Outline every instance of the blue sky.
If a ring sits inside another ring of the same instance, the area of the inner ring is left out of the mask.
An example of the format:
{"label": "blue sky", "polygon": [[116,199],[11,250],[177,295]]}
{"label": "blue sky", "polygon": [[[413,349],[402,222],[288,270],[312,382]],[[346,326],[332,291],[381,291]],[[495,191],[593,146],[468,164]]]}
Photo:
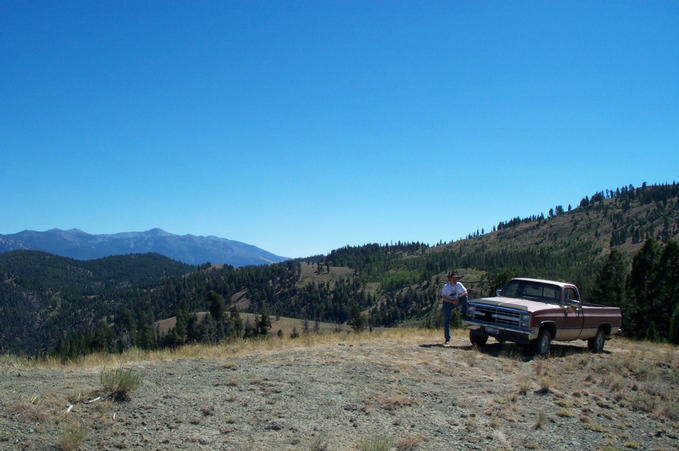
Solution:
{"label": "blue sky", "polygon": [[532,2],[480,1],[360,1],[329,2],[85,1],[2,1],[0,10],[0,235],[28,229],[75,228],[98,234],[161,228],[176,234],[213,235],[253,244],[282,256],[299,257],[322,253],[347,245],[409,241],[432,243],[455,240],[484,227],[487,232],[500,221],[545,212],[555,205],[577,205],[581,198],[607,188],[679,181],[679,1]]}

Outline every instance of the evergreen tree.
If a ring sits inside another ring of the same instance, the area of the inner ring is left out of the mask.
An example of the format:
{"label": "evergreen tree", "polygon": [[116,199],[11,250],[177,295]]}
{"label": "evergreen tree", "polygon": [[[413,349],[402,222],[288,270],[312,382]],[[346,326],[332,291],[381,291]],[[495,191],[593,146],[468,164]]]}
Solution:
{"label": "evergreen tree", "polygon": [[270,328],[272,327],[271,322],[266,306],[267,305],[263,303],[257,323],[256,327],[258,335],[263,336],[267,336]]}
{"label": "evergreen tree", "polygon": [[239,312],[235,306],[232,306],[230,310],[229,319],[229,328],[230,336],[235,337],[240,337],[243,332],[243,323]]}
{"label": "evergreen tree", "polygon": [[596,303],[613,306],[620,306],[625,298],[625,290],[627,274],[627,260],[620,250],[613,248],[608,257],[596,275],[594,285],[592,289],[592,300]]}
{"label": "evergreen tree", "polygon": [[656,296],[657,266],[659,261],[661,250],[658,244],[653,238],[649,238],[641,249],[634,256],[628,284],[629,290],[626,302],[622,305],[623,323],[623,329],[632,336],[643,337],[646,326],[642,328],[648,322],[653,310],[653,300]]}
{"label": "evergreen tree", "polygon": [[212,317],[216,323],[222,323],[226,309],[224,299],[221,295],[212,290],[207,293],[206,299],[210,309],[210,313]]}
{"label": "evergreen tree", "polygon": [[647,340],[651,341],[656,342],[660,341],[660,337],[656,326],[654,321],[651,321],[650,324],[646,330],[645,337]]}
{"label": "evergreen tree", "polygon": [[487,296],[495,296],[498,289],[502,289],[515,275],[513,271],[509,269],[503,269],[493,280],[490,284],[490,288]]}
{"label": "evergreen tree", "polygon": [[670,318],[679,302],[679,243],[671,239],[664,247],[659,259],[656,272],[655,283],[655,295],[653,299],[653,306],[651,318],[656,324],[661,339],[665,339],[669,337],[670,323]]}
{"label": "evergreen tree", "polygon": [[353,302],[351,308],[349,318],[349,324],[355,332],[359,332],[364,329],[365,325],[365,320],[361,314],[356,302]]}
{"label": "evergreen tree", "polygon": [[189,314],[185,306],[180,307],[176,314],[176,323],[175,330],[177,338],[179,344],[185,343],[187,340],[189,318]]}

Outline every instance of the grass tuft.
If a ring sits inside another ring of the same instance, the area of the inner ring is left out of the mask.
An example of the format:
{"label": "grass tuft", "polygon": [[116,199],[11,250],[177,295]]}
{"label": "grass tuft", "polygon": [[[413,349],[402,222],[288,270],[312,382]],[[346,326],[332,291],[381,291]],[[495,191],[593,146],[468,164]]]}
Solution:
{"label": "grass tuft", "polygon": [[415,435],[411,435],[403,438],[396,443],[396,451],[409,451],[417,449],[420,444],[428,440],[426,437],[420,434]]}
{"label": "grass tuft", "polygon": [[393,441],[391,438],[384,436],[378,436],[361,440],[358,449],[361,451],[386,451],[390,450],[393,446]]}
{"label": "grass tuft", "polygon": [[113,370],[103,370],[100,374],[101,383],[110,397],[116,401],[129,401],[129,393],[137,388],[141,384],[142,376],[131,369],[126,369],[120,368]]}
{"label": "grass tuft", "polygon": [[537,416],[535,425],[534,426],[535,429],[539,429],[543,427],[546,421],[546,417],[544,413],[541,411],[540,411]]}
{"label": "grass tuft", "polygon": [[73,423],[62,426],[62,437],[61,448],[65,451],[75,451],[80,449],[87,438],[87,434],[84,428],[78,423]]}

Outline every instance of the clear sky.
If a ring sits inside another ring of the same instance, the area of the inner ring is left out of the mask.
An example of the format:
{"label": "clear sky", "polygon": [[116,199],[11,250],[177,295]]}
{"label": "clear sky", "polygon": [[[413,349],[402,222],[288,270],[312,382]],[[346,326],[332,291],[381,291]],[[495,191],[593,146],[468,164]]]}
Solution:
{"label": "clear sky", "polygon": [[276,1],[4,1],[0,2],[0,235],[32,230],[77,228],[93,234],[141,231],[158,227],[175,234],[214,235],[253,244],[278,255],[297,257],[326,253],[341,246],[402,241],[438,242],[456,240],[483,227],[487,232],[500,221],[546,212],[555,205],[577,205],[582,197],[610,188],[679,181],[679,2],[675,1]]}

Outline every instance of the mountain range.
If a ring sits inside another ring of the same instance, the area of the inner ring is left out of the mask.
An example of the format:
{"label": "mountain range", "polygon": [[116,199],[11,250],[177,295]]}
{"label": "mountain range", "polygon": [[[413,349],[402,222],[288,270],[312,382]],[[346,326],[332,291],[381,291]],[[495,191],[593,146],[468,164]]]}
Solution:
{"label": "mountain range", "polygon": [[0,253],[16,250],[35,250],[80,260],[90,260],[115,255],[150,253],[156,253],[187,264],[198,265],[208,262],[215,264],[226,264],[239,267],[244,266],[277,263],[288,259],[248,244],[214,236],[175,235],[157,228],[143,232],[132,232],[112,234],[92,235],[77,229],[66,230],[54,229],[42,232],[27,230],[14,234],[0,235]]}

